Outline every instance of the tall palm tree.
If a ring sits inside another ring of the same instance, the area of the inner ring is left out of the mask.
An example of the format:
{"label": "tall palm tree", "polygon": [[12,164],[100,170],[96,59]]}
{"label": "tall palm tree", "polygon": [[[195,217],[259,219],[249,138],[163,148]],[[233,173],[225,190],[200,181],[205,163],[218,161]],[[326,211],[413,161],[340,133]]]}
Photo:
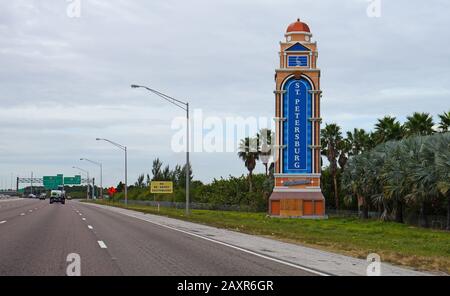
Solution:
{"label": "tall palm tree", "polygon": [[260,153],[260,159],[263,164],[265,168],[265,173],[267,177],[268,174],[268,167],[273,148],[272,139],[272,131],[269,129],[261,129],[257,136],[258,145]]}
{"label": "tall palm tree", "polygon": [[408,116],[404,126],[405,127],[407,136],[414,136],[423,135],[421,136],[429,135],[433,134],[435,132],[433,128],[434,124],[432,116],[431,117],[429,113],[421,113],[415,112],[412,116]]}
{"label": "tall palm tree", "polygon": [[351,149],[351,144],[349,140],[348,139],[344,139],[339,143],[338,147],[340,154],[339,152],[338,164],[342,171],[344,170],[349,158],[349,153]]}
{"label": "tall palm tree", "polygon": [[326,156],[330,164],[330,172],[332,176],[333,182],[335,205],[337,210],[340,209],[339,195],[338,190],[337,177],[338,167],[337,163],[339,156],[339,147],[342,140],[342,133],[340,127],[336,124],[326,124],[325,128],[321,132],[322,140],[321,138],[323,150],[322,149],[322,154]]}
{"label": "tall palm tree", "polygon": [[374,147],[373,142],[370,134],[369,134],[363,129],[359,129],[355,128],[352,132],[347,132],[347,141],[348,141],[350,145],[350,149],[349,154],[352,156],[358,155],[365,151],[367,151]]}
{"label": "tall palm tree", "polygon": [[253,189],[252,182],[253,171],[256,166],[256,161],[259,160],[259,154],[260,154],[257,143],[257,139],[248,137],[240,141],[238,156],[244,161],[245,166],[249,172],[248,176],[249,184],[249,191],[252,192],[252,187]]}
{"label": "tall palm tree", "polygon": [[450,111],[448,112],[444,112],[444,113],[439,115],[440,121],[439,127],[442,132],[448,132],[450,128]]}
{"label": "tall palm tree", "polygon": [[374,137],[376,144],[380,144],[388,141],[395,140],[401,140],[404,135],[404,129],[400,122],[396,120],[396,117],[385,116],[384,118],[378,120],[378,121],[375,125],[375,130]]}

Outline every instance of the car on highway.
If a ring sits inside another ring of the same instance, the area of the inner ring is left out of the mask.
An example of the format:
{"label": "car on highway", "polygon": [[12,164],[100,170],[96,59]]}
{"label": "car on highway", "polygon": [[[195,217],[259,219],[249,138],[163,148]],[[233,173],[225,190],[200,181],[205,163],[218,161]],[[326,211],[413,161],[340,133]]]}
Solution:
{"label": "car on highway", "polygon": [[41,193],[39,197],[40,200],[45,200],[47,196],[47,193]]}
{"label": "car on highway", "polygon": [[55,202],[60,202],[61,204],[65,204],[65,199],[66,199],[65,195],[65,191],[61,190],[52,190],[50,194],[50,204],[52,204]]}
{"label": "car on highway", "polygon": [[37,198],[36,195],[32,194],[30,194],[29,193],[28,198],[33,198],[33,199]]}

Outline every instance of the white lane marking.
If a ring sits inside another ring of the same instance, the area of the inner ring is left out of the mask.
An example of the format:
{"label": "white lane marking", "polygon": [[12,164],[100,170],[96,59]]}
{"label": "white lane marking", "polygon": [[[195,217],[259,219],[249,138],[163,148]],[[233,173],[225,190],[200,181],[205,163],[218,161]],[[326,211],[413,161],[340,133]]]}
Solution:
{"label": "white lane marking", "polygon": [[122,212],[115,212],[131,217],[166,228],[183,233],[189,235],[211,242],[221,245],[229,247],[233,249],[241,251],[245,253],[249,254],[268,260],[289,266],[295,268],[309,272],[317,275],[324,276],[331,276],[328,274],[315,270],[305,267],[292,263],[284,261],[271,257],[251,251],[240,247],[236,246],[223,242],[209,238],[196,234],[169,226],[152,221],[126,213]]}
{"label": "white lane marking", "polygon": [[83,221],[86,221],[86,218],[82,218]]}
{"label": "white lane marking", "polygon": [[8,221],[5,220],[4,221],[0,221],[0,224],[4,224]]}
{"label": "white lane marking", "polygon": [[88,228],[92,230],[94,228],[90,225],[88,225]]}
{"label": "white lane marking", "polygon": [[107,248],[106,244],[102,241],[98,241],[98,243],[100,247],[100,248],[105,249]]}

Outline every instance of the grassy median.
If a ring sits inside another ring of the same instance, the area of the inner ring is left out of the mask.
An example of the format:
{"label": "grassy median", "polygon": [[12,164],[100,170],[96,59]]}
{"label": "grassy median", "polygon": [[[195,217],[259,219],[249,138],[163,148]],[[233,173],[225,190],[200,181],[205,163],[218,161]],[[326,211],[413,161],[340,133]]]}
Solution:
{"label": "grassy median", "polygon": [[[396,223],[382,222],[375,220],[369,220],[365,221],[354,218],[332,218],[324,220],[283,219],[267,217],[265,213],[249,213],[224,211],[192,210],[191,215],[186,217],[183,210],[168,208],[160,208],[159,213],[157,208],[149,206],[130,205],[127,209],[189,221],[245,233],[259,235],[288,242],[294,243],[361,258],[365,258],[370,253],[377,253],[381,256],[383,261],[399,265],[412,267],[419,270],[444,272],[450,275],[450,232],[424,229]],[[99,204],[120,207],[125,207],[121,204],[102,201],[95,201]]]}

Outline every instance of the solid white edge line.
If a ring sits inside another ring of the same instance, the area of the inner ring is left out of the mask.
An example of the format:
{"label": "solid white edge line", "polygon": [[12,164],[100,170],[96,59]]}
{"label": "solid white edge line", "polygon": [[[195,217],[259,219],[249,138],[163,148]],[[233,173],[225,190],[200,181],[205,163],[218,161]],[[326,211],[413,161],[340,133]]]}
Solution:
{"label": "solid white edge line", "polygon": [[106,244],[102,241],[98,241],[98,243],[100,247],[100,248],[105,249],[107,248]]}
{"label": "solid white edge line", "polygon": [[[282,264],[295,268],[309,272],[317,275],[324,276],[331,276],[331,275],[292,263],[271,257],[258,253],[236,246],[223,242],[209,238],[182,230],[156,222],[146,220],[140,217],[137,217],[130,214],[121,212],[116,212],[131,217],[166,228],[183,233],[189,235],[209,241],[215,243],[235,249],[252,255]],[[115,209],[120,209],[119,207]]]}

